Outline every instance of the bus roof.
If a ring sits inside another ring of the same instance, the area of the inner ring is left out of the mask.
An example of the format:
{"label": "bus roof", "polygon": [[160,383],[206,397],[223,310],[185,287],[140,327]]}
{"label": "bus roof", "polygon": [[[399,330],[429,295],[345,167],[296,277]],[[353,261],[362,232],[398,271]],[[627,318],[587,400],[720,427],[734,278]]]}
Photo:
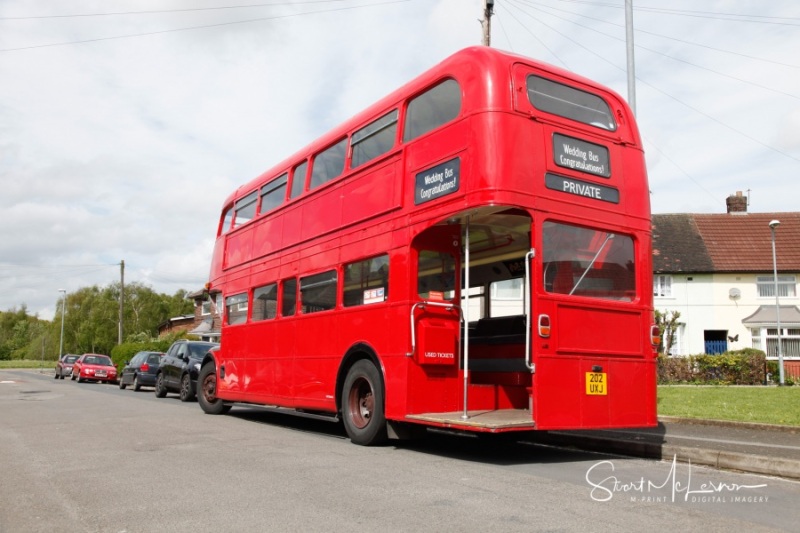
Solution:
{"label": "bus roof", "polygon": [[[402,102],[425,90],[438,81],[448,78],[465,78],[483,76],[487,78],[510,78],[510,70],[514,64],[522,64],[547,73],[549,77],[604,96],[617,115],[632,116],[632,112],[623,98],[612,90],[593,81],[558,67],[526,57],[483,46],[473,46],[461,50],[453,54],[329,131],[256,177],[237,188],[225,201],[224,206],[250,192],[316,153],[343,138],[353,131],[391,110],[400,106]],[[466,98],[464,112],[470,113],[480,109],[513,107],[513,94],[509,84],[506,90],[484,91],[478,92],[475,98]],[[620,141],[640,146],[640,138],[634,122],[629,120],[623,129],[609,133]]]}

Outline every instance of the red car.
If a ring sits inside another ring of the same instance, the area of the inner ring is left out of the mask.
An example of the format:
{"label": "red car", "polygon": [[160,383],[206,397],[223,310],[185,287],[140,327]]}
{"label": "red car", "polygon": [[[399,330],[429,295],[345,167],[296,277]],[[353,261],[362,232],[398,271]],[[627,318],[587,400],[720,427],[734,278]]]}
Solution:
{"label": "red car", "polygon": [[88,381],[103,381],[112,383],[116,383],[117,379],[117,370],[109,356],[89,353],[81,356],[74,362],[71,379],[79,382]]}
{"label": "red car", "polygon": [[65,379],[66,376],[71,376],[73,364],[80,356],[71,354],[66,354],[56,363],[55,372],[55,379]]}

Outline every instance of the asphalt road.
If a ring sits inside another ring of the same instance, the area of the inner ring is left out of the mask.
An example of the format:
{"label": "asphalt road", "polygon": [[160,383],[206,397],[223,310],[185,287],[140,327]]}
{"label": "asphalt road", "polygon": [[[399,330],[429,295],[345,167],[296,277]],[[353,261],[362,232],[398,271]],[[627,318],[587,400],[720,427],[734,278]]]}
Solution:
{"label": "asphalt road", "polygon": [[1,371],[0,386],[0,533],[22,532],[259,531],[639,531],[658,529],[720,531],[796,531],[800,518],[800,483],[769,477],[722,471],[681,463],[606,455],[505,439],[429,435],[427,439],[372,448],[351,445],[339,425],[248,408],[234,408],[228,416],[205,416],[196,403],[181,403],[174,394],[157,400],[149,388],[137,393],[110,385],[53,380],[51,375],[25,371]]}

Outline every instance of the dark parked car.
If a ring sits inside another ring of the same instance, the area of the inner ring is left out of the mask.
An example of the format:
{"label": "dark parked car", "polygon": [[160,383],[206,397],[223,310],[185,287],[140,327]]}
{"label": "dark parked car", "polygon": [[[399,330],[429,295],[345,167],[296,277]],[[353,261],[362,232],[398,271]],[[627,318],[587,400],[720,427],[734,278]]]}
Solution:
{"label": "dark parked car", "polygon": [[125,389],[128,385],[132,385],[135,391],[139,391],[142,386],[154,386],[161,361],[164,354],[160,352],[142,351],[134,355],[132,359],[126,363],[119,376],[119,389]]}
{"label": "dark parked car", "polygon": [[184,340],[173,343],[163,358],[156,377],[155,390],[155,395],[160,398],[165,397],[168,392],[175,392],[179,393],[181,401],[191,401],[196,397],[197,383],[201,363],[203,358],[210,350],[219,346],[217,343],[200,341],[188,341]]}
{"label": "dark parked car", "polygon": [[103,381],[113,383],[117,383],[117,370],[109,356],[98,354],[88,353],[80,356],[74,363],[71,379],[73,380],[77,379],[79,383],[85,381]]}
{"label": "dark parked car", "polygon": [[74,354],[66,354],[61,357],[57,362],[55,368],[55,374],[54,379],[63,379],[66,377],[71,375],[73,367],[73,363],[80,357]]}

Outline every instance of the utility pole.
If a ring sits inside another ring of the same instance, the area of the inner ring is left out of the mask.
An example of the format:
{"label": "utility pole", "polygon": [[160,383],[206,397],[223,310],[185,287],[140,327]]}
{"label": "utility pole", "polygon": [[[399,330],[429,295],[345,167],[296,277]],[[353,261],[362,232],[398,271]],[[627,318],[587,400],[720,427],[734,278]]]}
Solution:
{"label": "utility pole", "polygon": [[480,21],[482,26],[483,34],[482,44],[485,46],[490,46],[491,34],[491,17],[493,14],[494,0],[484,0],[484,18]]}
{"label": "utility pole", "polygon": [[633,8],[632,6],[633,0],[625,0],[626,41],[627,63],[628,102],[635,117],[636,114],[635,76],[634,41],[633,18]]}
{"label": "utility pole", "polygon": [[124,260],[120,260],[120,271],[121,281],[119,303],[119,326],[118,331],[119,333],[118,344],[122,344],[123,340],[123,317],[124,295]]}

